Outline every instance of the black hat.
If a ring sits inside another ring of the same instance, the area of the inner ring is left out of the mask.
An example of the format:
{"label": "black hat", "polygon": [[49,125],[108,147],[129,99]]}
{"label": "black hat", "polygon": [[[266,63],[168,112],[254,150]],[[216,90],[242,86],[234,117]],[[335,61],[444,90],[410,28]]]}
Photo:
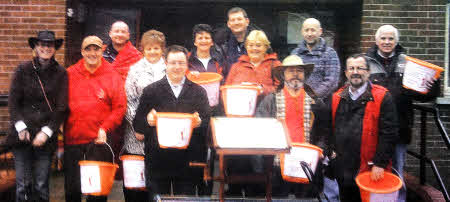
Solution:
{"label": "black hat", "polygon": [[55,49],[57,50],[62,46],[63,40],[64,39],[55,39],[55,34],[53,31],[45,30],[44,31],[40,31],[38,32],[37,37],[30,37],[28,40],[29,45],[33,50],[38,41],[49,42],[54,42],[55,44]]}

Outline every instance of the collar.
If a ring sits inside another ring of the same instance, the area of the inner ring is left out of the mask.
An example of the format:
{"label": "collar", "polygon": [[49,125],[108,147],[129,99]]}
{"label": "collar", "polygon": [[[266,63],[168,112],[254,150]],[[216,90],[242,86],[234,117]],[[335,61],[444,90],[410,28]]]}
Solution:
{"label": "collar", "polygon": [[350,98],[353,100],[357,100],[366,90],[368,85],[368,82],[365,82],[363,85],[354,92],[353,93],[350,86],[348,89]]}
{"label": "collar", "polygon": [[[368,84],[365,90],[359,97],[357,100],[358,101],[365,102],[369,101],[374,100],[373,96],[371,92],[372,88],[371,85],[373,85],[369,82],[367,82]],[[339,93],[339,96],[343,99],[350,101],[353,101],[350,96],[350,90],[347,88],[350,88],[350,85],[348,84],[342,88],[344,88],[344,90]]]}
{"label": "collar", "polygon": [[184,84],[186,80],[186,79],[185,75],[182,79],[180,84],[175,85],[171,82],[169,77],[167,75],[167,79],[170,86],[172,88],[182,87]]}
{"label": "collar", "polygon": [[377,53],[380,57],[381,57],[385,59],[388,59],[392,58],[395,54],[395,50],[391,52],[391,54],[390,55],[386,57],[382,54],[380,50],[378,48]]}
{"label": "collar", "polygon": [[305,40],[302,41],[299,45],[299,52],[310,52],[312,53],[321,51],[319,52],[321,52],[325,50],[326,46],[326,41],[321,37],[320,36],[319,41],[311,50],[311,52],[308,48]]}

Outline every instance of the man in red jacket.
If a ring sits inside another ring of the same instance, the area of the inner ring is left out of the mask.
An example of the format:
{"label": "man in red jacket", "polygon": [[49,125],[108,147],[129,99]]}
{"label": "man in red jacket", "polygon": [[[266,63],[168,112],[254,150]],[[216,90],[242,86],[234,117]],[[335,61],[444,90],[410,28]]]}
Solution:
{"label": "man in red jacket", "polygon": [[[126,98],[123,86],[123,81],[120,76],[102,56],[102,40],[96,36],[88,36],[83,40],[81,52],[83,57],[80,61],[68,68],[69,86],[69,115],[65,124],[65,151],[64,155],[65,169],[65,198],[67,202],[81,202],[80,167],[77,162],[82,160],[85,153],[88,153],[85,158],[105,161],[111,161],[111,154],[103,154],[99,151],[93,152],[93,143],[99,144],[103,144],[107,142],[109,133],[119,126],[124,116],[126,108]],[[86,201],[106,201],[107,197],[95,197],[89,196]],[[106,150],[102,147],[101,151]]]}

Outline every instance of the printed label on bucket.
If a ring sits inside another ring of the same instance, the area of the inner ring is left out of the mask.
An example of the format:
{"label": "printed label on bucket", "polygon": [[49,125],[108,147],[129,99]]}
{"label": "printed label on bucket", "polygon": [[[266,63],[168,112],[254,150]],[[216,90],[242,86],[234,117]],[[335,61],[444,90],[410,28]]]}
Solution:
{"label": "printed label on bucket", "polygon": [[226,102],[227,106],[227,113],[233,115],[253,115],[255,109],[257,96],[257,91],[253,89],[227,89],[227,98]]}
{"label": "printed label on bucket", "polygon": [[82,165],[84,166],[80,166],[81,188],[82,193],[92,193],[101,192],[101,187],[100,170],[99,166],[91,165]]}
{"label": "printed label on bucket", "polygon": [[316,166],[319,158],[319,153],[317,150],[311,149],[306,148],[292,147],[289,154],[285,154],[284,167],[284,175],[294,177],[303,178],[307,178],[306,174],[304,172],[300,164],[301,160],[305,162],[309,165],[313,172],[315,172]]}
{"label": "printed label on bucket", "polygon": [[134,160],[124,160],[123,162],[124,176],[124,183],[125,187],[134,188],[141,188],[145,187],[145,172],[144,174],[145,169],[145,165],[144,161]]}
{"label": "printed label on bucket", "polygon": [[398,191],[394,191],[396,192],[381,194],[371,193],[370,196],[370,202],[396,202],[397,200],[398,195]]}
{"label": "printed label on bucket", "polygon": [[406,63],[406,67],[404,72],[403,81],[403,85],[411,89],[415,90],[419,92],[427,92],[428,90],[426,86],[426,81],[432,79],[436,73],[436,70],[435,70],[431,68],[425,67],[411,61],[407,61]]}
{"label": "printed label on bucket", "polygon": [[176,118],[167,118],[159,117],[157,123],[158,141],[160,145],[167,147],[183,147],[189,144],[192,120],[192,119],[188,118],[184,119]]}

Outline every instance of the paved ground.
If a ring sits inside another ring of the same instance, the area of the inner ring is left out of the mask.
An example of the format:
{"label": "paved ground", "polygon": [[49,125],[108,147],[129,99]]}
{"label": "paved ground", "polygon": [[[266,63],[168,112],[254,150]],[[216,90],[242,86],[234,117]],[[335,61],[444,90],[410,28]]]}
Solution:
{"label": "paved ground", "polygon": [[[64,202],[64,177],[61,171],[53,174],[51,178],[50,186],[50,196],[51,202]],[[213,195],[210,197],[177,197],[163,196],[163,200],[168,202],[172,201],[176,202],[183,201],[218,201],[218,183],[215,183],[213,191]],[[124,201],[122,189],[122,181],[115,181],[113,188],[108,198],[108,202],[122,202]],[[306,202],[318,201],[316,200],[308,199],[304,199],[300,200],[292,198],[292,196],[288,199],[273,199],[274,202],[289,202],[293,201]],[[259,198],[261,199],[253,198],[247,199],[237,198],[230,198],[226,200],[227,202],[250,201],[265,201],[265,199]]]}

